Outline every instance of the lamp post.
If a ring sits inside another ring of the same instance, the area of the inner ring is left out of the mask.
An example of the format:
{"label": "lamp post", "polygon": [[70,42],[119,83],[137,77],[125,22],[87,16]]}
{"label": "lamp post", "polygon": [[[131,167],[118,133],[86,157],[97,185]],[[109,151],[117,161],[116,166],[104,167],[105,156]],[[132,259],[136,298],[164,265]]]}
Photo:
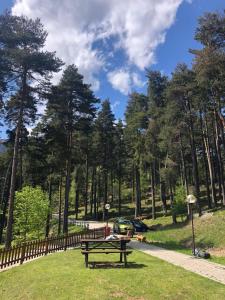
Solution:
{"label": "lamp post", "polygon": [[195,196],[191,194],[187,196],[186,201],[188,204],[191,217],[192,231],[192,253],[195,257],[195,234],[194,230],[193,213],[193,207],[197,200]]}
{"label": "lamp post", "polygon": [[108,212],[110,208],[110,204],[106,203],[108,204],[105,204],[105,210],[107,211],[106,222],[107,220],[106,226],[108,229]]}

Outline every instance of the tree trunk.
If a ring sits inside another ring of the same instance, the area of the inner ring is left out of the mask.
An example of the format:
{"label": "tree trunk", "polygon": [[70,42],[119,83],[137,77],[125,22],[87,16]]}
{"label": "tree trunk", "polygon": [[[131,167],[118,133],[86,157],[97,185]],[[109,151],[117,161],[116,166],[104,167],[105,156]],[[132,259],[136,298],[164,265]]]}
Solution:
{"label": "tree trunk", "polygon": [[6,218],[7,208],[8,202],[6,198],[2,206],[2,214],[0,220],[0,244],[2,243],[3,235],[3,231],[6,224]]}
{"label": "tree trunk", "polygon": [[112,205],[114,201],[114,177],[112,169],[111,171],[111,201]]}
{"label": "tree trunk", "polygon": [[15,194],[16,182],[16,175],[17,171],[18,159],[19,141],[22,124],[23,110],[23,104],[21,104],[18,123],[16,128],[16,132],[14,146],[13,156],[12,165],[11,178],[10,189],[8,205],[8,219],[7,224],[6,235],[5,248],[8,249],[11,247],[12,238],[13,232],[13,223],[14,203]]}
{"label": "tree trunk", "polygon": [[121,172],[119,171],[118,186],[118,213],[120,217],[121,214]]}
{"label": "tree trunk", "polygon": [[8,205],[8,219],[7,224],[6,235],[5,248],[8,249],[11,247],[11,244],[13,236],[13,219],[14,207],[14,203],[16,184],[16,179],[18,160],[19,142],[21,131],[21,130],[23,123],[24,101],[26,97],[27,93],[27,71],[24,67],[22,79],[21,100],[20,107],[18,115],[18,121],[15,134],[15,138],[13,154],[12,165],[11,180],[10,185],[10,189]]}
{"label": "tree trunk", "polygon": [[133,163],[132,168],[132,201],[134,204],[135,200],[135,168]]}
{"label": "tree trunk", "polygon": [[94,196],[94,192],[95,178],[95,169],[93,166],[92,170],[92,174],[91,185],[91,191],[90,206],[90,214],[92,218],[93,212]]}
{"label": "tree trunk", "polygon": [[2,213],[0,219],[0,244],[2,243],[3,231],[6,224],[6,216],[8,203],[9,193],[9,184],[10,172],[12,164],[12,161],[9,162],[4,179],[3,188],[2,187],[1,203],[0,208],[2,208]]}
{"label": "tree trunk", "polygon": [[[212,137],[214,153],[214,157],[212,159],[213,164],[214,168],[215,183],[217,183],[218,187],[218,199],[222,199],[222,195],[221,180],[220,170],[218,158],[217,146],[216,145],[216,140],[215,136],[216,136],[214,123],[214,119],[212,118],[211,122],[212,130]],[[216,205],[217,207],[217,203],[216,201]],[[216,192],[217,194],[217,191]]]}
{"label": "tree trunk", "polygon": [[68,134],[68,155],[66,165],[66,174],[65,193],[65,197],[64,210],[63,229],[63,233],[68,233],[68,219],[69,201],[70,186],[71,178],[71,156],[72,138],[72,134],[70,131]]}
{"label": "tree trunk", "polygon": [[193,167],[193,171],[194,189],[194,193],[197,199],[197,204],[199,215],[201,215],[200,197],[199,177],[198,168],[197,158],[196,151],[195,140],[194,142],[193,136],[191,136],[191,151]]}
{"label": "tree trunk", "polygon": [[48,193],[49,199],[49,208],[47,216],[46,226],[46,230],[45,237],[47,238],[49,236],[50,226],[51,216],[52,200],[52,178],[50,174],[49,183]]}
{"label": "tree trunk", "polygon": [[169,185],[170,193],[171,208],[172,214],[172,218],[173,224],[176,224],[177,223],[175,211],[174,213],[174,196],[172,186],[170,181]]}
{"label": "tree trunk", "polygon": [[136,188],[135,211],[135,218],[139,216],[141,212],[141,198],[140,181],[140,172],[138,166],[135,166],[135,176]]}
{"label": "tree trunk", "polygon": [[187,101],[189,113],[189,129],[190,137],[191,151],[193,170],[194,189],[194,193],[197,199],[197,203],[198,211],[199,215],[201,215],[200,196],[200,190],[199,179],[198,166],[196,150],[196,147],[194,133],[194,129],[193,122],[191,105],[190,101],[187,97]]}
{"label": "tree trunk", "polygon": [[183,172],[184,182],[186,193],[187,196],[189,193],[188,179],[187,176],[186,166],[184,154],[184,150],[181,134],[179,135],[180,139],[180,144],[181,154],[182,168]]}
{"label": "tree trunk", "polygon": [[153,162],[151,166],[151,178],[152,194],[152,219],[155,219],[156,218],[155,207],[155,163]]}
{"label": "tree trunk", "polygon": [[104,171],[104,191],[103,206],[103,221],[107,220],[106,219],[106,211],[105,206],[108,201],[108,171],[106,168]]}
{"label": "tree trunk", "polygon": [[96,168],[95,166],[95,171],[94,175],[95,173],[94,182],[94,194],[93,198],[94,204],[94,217],[96,220],[97,216],[97,175]]}
{"label": "tree trunk", "polygon": [[87,152],[86,159],[86,171],[85,186],[85,196],[84,206],[85,208],[84,217],[86,220],[87,215],[87,211],[88,199],[88,188],[89,172],[89,161],[88,154]]}
{"label": "tree trunk", "polygon": [[61,173],[60,177],[59,186],[59,204],[58,219],[58,235],[61,234],[61,223],[62,219],[61,221],[62,204],[62,186],[63,178]]}
{"label": "tree trunk", "polygon": [[219,132],[217,120],[217,115],[214,107],[214,122],[216,137],[215,135],[216,141],[217,156],[218,160],[218,166],[220,177],[221,192],[222,192],[221,204],[225,205],[225,193],[224,176],[223,163],[221,155],[220,142]]}
{"label": "tree trunk", "polygon": [[166,198],[165,183],[166,182],[162,181],[162,179],[160,175],[160,173],[161,165],[159,161],[159,176],[160,192],[160,199],[161,197],[163,211],[165,216],[167,215],[167,207]]}
{"label": "tree trunk", "polygon": [[7,187],[9,180],[10,174],[10,170],[12,166],[12,161],[10,161],[10,163],[8,165],[5,175],[2,189],[1,198],[0,207],[5,201],[5,196],[6,196],[5,194],[8,189]]}
{"label": "tree trunk", "polygon": [[204,119],[205,132],[203,132],[203,136],[205,147],[206,155],[208,164],[209,174],[211,189],[211,200],[212,202],[216,207],[217,203],[215,186],[215,182],[214,167],[212,160],[212,153],[211,155],[212,150],[210,148],[209,137],[207,120],[206,115]]}
{"label": "tree trunk", "polygon": [[208,207],[210,210],[212,207],[211,199],[210,195],[209,180],[209,171],[207,163],[206,150],[204,140],[203,119],[202,121],[202,113],[200,110],[200,117],[201,135],[202,143],[203,157],[203,161],[205,172],[205,184],[207,193],[207,197]]}
{"label": "tree trunk", "polygon": [[100,203],[101,202],[100,200],[102,195],[101,186],[101,181],[100,170],[98,170],[98,176],[97,191],[98,189],[97,197],[98,195],[96,205],[97,205],[96,207],[97,217],[100,217],[98,216]]}
{"label": "tree trunk", "polygon": [[75,195],[75,218],[78,219],[78,215],[79,205],[79,201],[80,191],[78,186],[76,186]]}
{"label": "tree trunk", "polygon": [[165,183],[164,181],[160,181],[160,195],[162,203],[163,212],[166,217],[167,214],[167,207],[166,198],[165,187]]}

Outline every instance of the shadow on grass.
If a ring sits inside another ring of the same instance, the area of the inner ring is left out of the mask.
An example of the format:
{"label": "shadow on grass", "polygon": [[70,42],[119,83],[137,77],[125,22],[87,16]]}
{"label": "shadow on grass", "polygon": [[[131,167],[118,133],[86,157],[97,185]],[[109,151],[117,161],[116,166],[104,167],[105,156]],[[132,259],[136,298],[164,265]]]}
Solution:
{"label": "shadow on grass", "polygon": [[116,262],[107,262],[103,261],[105,262],[89,262],[89,268],[92,269],[125,269],[123,268],[130,269],[140,269],[148,266],[145,265],[143,264],[138,264],[134,262],[128,262],[126,267],[125,268],[124,263]]}
{"label": "shadow on grass", "polygon": [[[188,238],[182,240],[178,242],[174,241],[167,241],[163,242],[157,241],[152,241],[148,243],[151,245],[152,245],[170,250],[172,250],[186,253],[187,252],[191,251],[192,247],[192,237],[188,237]],[[214,246],[214,243],[211,241],[206,241],[202,239],[203,240],[200,240],[196,241],[196,248],[206,249],[215,247]]]}
{"label": "shadow on grass", "polygon": [[184,220],[186,221],[175,223],[177,224],[168,224],[162,225],[164,224],[159,223],[149,226],[150,230],[151,232],[151,230],[158,231],[163,231],[168,230],[179,229],[185,227],[189,222],[188,220]]}

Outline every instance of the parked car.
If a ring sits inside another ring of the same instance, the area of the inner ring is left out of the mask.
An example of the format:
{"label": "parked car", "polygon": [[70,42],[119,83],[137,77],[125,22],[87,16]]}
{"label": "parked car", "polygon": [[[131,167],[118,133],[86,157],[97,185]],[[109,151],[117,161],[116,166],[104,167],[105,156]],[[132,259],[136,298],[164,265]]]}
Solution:
{"label": "parked car", "polygon": [[114,223],[113,226],[113,231],[114,233],[123,234],[127,234],[128,231],[130,231],[134,232],[134,227],[131,221],[128,220],[123,218],[117,218]]}
{"label": "parked car", "polygon": [[149,228],[145,223],[138,219],[134,219],[130,221],[132,224],[134,228],[135,232],[145,232],[149,230]]}

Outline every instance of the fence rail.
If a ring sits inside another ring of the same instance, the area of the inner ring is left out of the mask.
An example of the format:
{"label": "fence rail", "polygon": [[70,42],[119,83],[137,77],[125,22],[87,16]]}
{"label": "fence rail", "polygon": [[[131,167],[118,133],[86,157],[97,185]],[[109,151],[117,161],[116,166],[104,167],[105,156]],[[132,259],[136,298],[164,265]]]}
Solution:
{"label": "fence rail", "polygon": [[62,250],[66,250],[67,248],[79,246],[81,239],[88,238],[99,238],[104,237],[104,232],[105,234],[104,228],[95,229],[89,230],[85,233],[75,233],[62,236],[46,238],[46,239],[32,241],[24,243],[14,246],[7,250],[2,248],[0,251],[0,270],[14,264],[23,264],[23,262],[40,256],[46,255],[50,253]]}

